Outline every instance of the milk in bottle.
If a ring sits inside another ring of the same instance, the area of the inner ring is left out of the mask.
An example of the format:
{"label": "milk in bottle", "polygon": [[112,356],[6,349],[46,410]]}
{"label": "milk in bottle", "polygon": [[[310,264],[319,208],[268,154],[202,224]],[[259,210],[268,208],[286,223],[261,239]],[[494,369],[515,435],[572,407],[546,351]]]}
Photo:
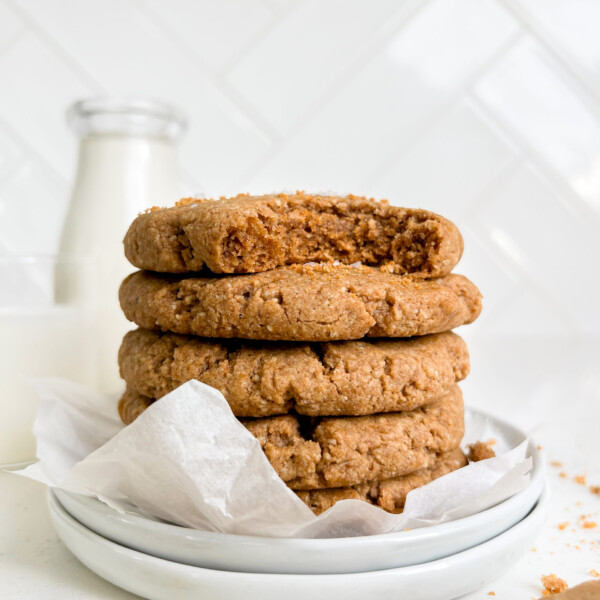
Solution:
{"label": "milk in bottle", "polygon": [[[78,102],[68,110],[68,122],[80,139],[77,171],[70,204],[61,237],[60,251],[72,255],[90,256],[95,259],[97,278],[96,284],[98,304],[95,339],[89,342],[97,345],[99,360],[98,366],[100,387],[103,391],[117,392],[123,389],[123,383],[118,376],[117,353],[123,334],[133,326],[124,318],[118,303],[118,287],[125,276],[135,270],[124,257],[122,241],[128,226],[138,213],[149,207],[172,205],[181,195],[176,149],[176,143],[185,130],[185,120],[176,109],[154,101],[97,99]],[[70,292],[68,282],[63,281],[61,293],[67,296]]]}

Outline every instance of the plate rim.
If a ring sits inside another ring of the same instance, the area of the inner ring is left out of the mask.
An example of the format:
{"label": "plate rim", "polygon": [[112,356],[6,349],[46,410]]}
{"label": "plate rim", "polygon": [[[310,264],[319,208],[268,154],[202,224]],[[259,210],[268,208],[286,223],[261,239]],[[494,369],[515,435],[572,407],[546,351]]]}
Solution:
{"label": "plate rim", "polygon": [[58,534],[62,538],[55,521],[60,520],[79,533],[97,542],[122,554],[127,554],[136,559],[160,565],[166,564],[171,567],[188,571],[197,577],[203,573],[215,573],[224,578],[238,577],[251,578],[257,582],[268,578],[272,581],[279,579],[299,578],[304,579],[316,577],[322,579],[340,577],[355,579],[367,578],[372,579],[381,574],[400,575],[437,567],[443,567],[448,568],[448,562],[486,550],[506,540],[508,536],[527,527],[541,527],[547,515],[550,497],[550,491],[547,483],[545,482],[540,496],[533,507],[525,517],[508,529],[496,536],[477,545],[446,557],[427,562],[404,566],[378,570],[346,573],[320,573],[314,574],[292,573],[273,573],[233,571],[229,571],[189,565],[154,556],[122,545],[106,538],[86,527],[69,514],[66,510],[54,496],[48,494],[48,505],[51,517]]}
{"label": "plate rim", "polygon": [[258,536],[194,529],[168,522],[151,520],[134,513],[122,513],[103,503],[99,499],[59,488],[49,488],[49,492],[54,495],[63,508],[69,513],[60,500],[61,495],[66,495],[76,502],[99,503],[104,511],[111,511],[110,518],[133,527],[157,527],[166,535],[170,535],[174,527],[178,535],[187,539],[205,543],[227,542],[232,544],[275,545],[279,544],[299,548],[318,543],[321,548],[338,545],[342,541],[346,544],[358,545],[396,540],[400,537],[407,542],[416,538],[423,541],[434,539],[457,527],[474,526],[490,517],[490,511],[498,511],[517,503],[525,495],[538,488],[533,504],[538,500],[544,490],[545,465],[540,451],[533,438],[515,425],[484,411],[467,407],[465,411],[496,423],[511,433],[528,441],[527,453],[532,459],[531,477],[527,487],[497,504],[477,513],[439,524],[410,530],[360,536],[323,538],[281,537]]}

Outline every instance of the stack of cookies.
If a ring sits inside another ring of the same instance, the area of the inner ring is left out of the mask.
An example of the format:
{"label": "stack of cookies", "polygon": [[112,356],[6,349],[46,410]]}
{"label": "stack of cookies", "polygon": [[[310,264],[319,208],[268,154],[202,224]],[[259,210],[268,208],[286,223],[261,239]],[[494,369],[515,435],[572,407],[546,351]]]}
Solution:
{"label": "stack of cookies", "polygon": [[341,499],[356,498],[375,504],[390,512],[401,512],[408,491],[467,464],[460,447],[464,429],[464,405],[457,383],[468,375],[469,360],[465,342],[450,329],[475,321],[481,309],[481,294],[466,277],[450,273],[462,254],[462,239],[457,228],[445,218],[423,210],[401,208],[367,198],[309,195],[299,192],[293,195],[241,196],[216,200],[185,199],[172,208],[151,210],[135,219],[124,240],[126,257],[140,270],[127,277],[120,288],[120,303],[127,318],[140,327],[125,336],[119,354],[119,367],[128,387],[118,406],[122,420],[129,424],[152,403],[192,378],[220,390],[236,415],[260,443],[269,461],[283,480],[317,515]]}

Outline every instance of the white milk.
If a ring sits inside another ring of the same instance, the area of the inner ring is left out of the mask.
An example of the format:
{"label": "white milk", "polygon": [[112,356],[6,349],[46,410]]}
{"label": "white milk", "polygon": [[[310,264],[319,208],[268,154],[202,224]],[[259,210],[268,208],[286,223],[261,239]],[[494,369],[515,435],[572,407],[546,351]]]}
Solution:
{"label": "white milk", "polygon": [[[119,377],[117,361],[118,348],[125,332],[133,327],[124,317],[118,304],[118,288],[124,277],[136,269],[124,258],[122,241],[128,226],[138,213],[151,206],[169,206],[180,198],[180,182],[174,141],[182,131],[184,124],[180,116],[167,107],[149,102],[85,101],[74,106],[69,113],[70,123],[81,137],[77,172],[70,205],[61,239],[61,251],[74,255],[94,257],[97,263],[97,276],[98,326],[94,341],[99,351],[99,386],[102,391],[112,392],[122,390],[124,386]],[[71,285],[64,281],[59,284],[58,292],[62,299],[69,298]]]}
{"label": "white milk", "polygon": [[[77,257],[47,255],[31,256],[0,256],[0,381],[0,465],[6,466],[35,460],[35,445],[32,430],[38,400],[24,377],[61,376],[93,387],[97,386],[97,349],[94,342],[96,336],[95,317],[96,299],[95,286],[96,276],[94,262]],[[58,282],[68,282],[69,302],[62,303],[57,293]]]}
{"label": "white milk", "polygon": [[94,385],[96,365],[93,346],[89,343],[94,334],[90,311],[58,306],[44,308],[16,309],[0,309],[0,380],[1,384],[0,407],[0,466],[11,466],[35,460],[35,443],[32,428],[38,401],[35,394],[25,381],[25,377],[48,376],[62,376],[87,385]]}

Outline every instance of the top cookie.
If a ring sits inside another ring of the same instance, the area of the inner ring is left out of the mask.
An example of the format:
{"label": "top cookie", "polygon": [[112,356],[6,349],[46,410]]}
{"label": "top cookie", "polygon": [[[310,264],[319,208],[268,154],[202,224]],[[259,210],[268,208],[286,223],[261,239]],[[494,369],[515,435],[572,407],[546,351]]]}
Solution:
{"label": "top cookie", "polygon": [[462,255],[463,240],[456,226],[442,216],[420,209],[411,209],[391,206],[386,202],[349,195],[345,197],[314,195],[298,192],[290,195],[285,194],[258,196],[243,195],[215,200],[184,199],[171,208],[154,209],[134,219],[124,239],[125,255],[134,266],[142,269],[170,273],[198,272],[205,267],[216,273],[248,273],[261,272],[280,266],[317,261],[339,261],[345,264],[360,263],[375,266],[386,265],[391,272],[402,274],[412,273],[427,277],[439,277],[450,273]]}

